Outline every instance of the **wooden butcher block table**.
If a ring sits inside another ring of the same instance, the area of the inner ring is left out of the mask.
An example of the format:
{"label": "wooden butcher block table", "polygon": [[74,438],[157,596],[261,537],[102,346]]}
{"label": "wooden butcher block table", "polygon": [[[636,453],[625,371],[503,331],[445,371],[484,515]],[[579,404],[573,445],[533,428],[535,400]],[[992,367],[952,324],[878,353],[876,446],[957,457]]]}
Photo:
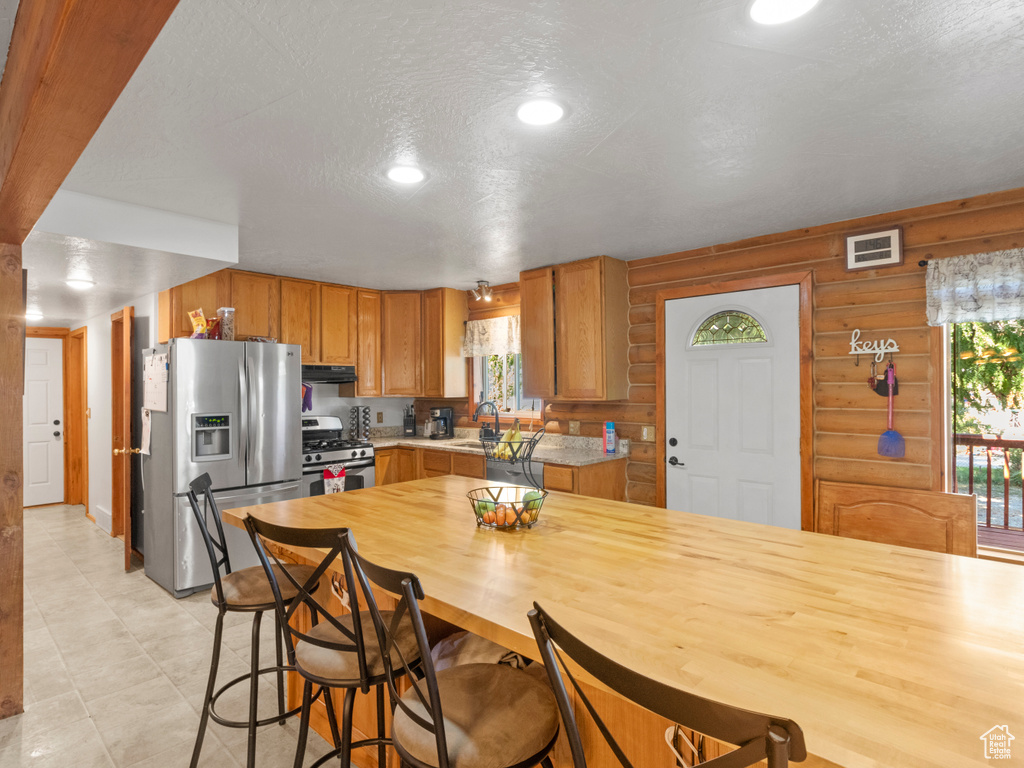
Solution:
{"label": "wooden butcher block table", "polygon": [[[790,718],[803,728],[810,757],[805,765],[874,766],[985,766],[983,734],[1000,725],[1019,738],[1013,759],[1024,763],[1024,567],[553,492],[546,499],[534,530],[509,532],[477,528],[465,493],[487,482],[452,475],[368,489],[227,511],[224,519],[238,527],[247,513],[277,524],[315,528],[345,526],[352,528],[361,552],[372,561],[418,574],[426,592],[424,611],[531,657],[538,655],[526,614],[535,600],[568,628],[608,656],[649,677],[728,704]],[[674,765],[662,737],[665,725],[606,694],[604,699],[636,744],[634,762],[645,767]],[[555,763],[569,765],[559,750]]]}

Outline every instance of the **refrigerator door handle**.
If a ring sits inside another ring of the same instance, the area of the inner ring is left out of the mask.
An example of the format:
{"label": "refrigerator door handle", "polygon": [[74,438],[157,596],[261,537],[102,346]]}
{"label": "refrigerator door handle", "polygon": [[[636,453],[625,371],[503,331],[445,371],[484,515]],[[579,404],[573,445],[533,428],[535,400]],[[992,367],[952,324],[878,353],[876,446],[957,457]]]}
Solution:
{"label": "refrigerator door handle", "polygon": [[246,356],[244,354],[239,362],[238,378],[239,384],[239,420],[240,424],[239,441],[239,449],[242,456],[242,466],[246,468],[246,475],[249,457],[249,420],[248,405],[249,399]]}
{"label": "refrigerator door handle", "polygon": [[266,478],[262,476],[255,480],[250,474],[250,462],[255,460],[255,452],[267,450],[262,443],[262,426],[260,418],[261,414],[257,412],[257,404],[263,400],[263,383],[256,375],[255,360],[250,357],[247,343],[245,359],[245,374],[248,385],[252,391],[242,404],[246,412],[247,434],[247,453],[246,457],[247,477],[247,483],[260,482],[266,482]]}

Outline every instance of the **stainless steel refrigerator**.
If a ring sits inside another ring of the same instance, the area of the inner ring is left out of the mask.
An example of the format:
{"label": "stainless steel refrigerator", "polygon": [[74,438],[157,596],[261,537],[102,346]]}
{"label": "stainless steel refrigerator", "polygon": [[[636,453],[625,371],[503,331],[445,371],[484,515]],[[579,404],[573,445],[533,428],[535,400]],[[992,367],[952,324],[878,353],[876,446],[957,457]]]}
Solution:
{"label": "stainless steel refrigerator", "polygon": [[[213,575],[205,547],[186,496],[190,480],[209,472],[220,510],[298,498],[301,494],[301,357],[299,345],[183,339],[172,339],[167,346],[144,351],[144,357],[167,353],[167,411],[151,410],[150,456],[143,455],[144,507],[143,539],[146,575],[179,598],[212,585]],[[225,526],[232,569],[258,564],[254,548],[243,530]]]}

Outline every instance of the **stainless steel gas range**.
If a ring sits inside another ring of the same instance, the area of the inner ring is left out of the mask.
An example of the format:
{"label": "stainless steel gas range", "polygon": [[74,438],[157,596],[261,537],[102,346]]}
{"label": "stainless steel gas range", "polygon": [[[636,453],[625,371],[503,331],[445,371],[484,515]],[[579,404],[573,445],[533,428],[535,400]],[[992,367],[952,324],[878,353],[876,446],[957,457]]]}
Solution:
{"label": "stainless steel gas range", "polygon": [[331,416],[302,416],[302,497],[324,495],[324,470],[328,467],[340,464],[346,468],[345,491],[367,487],[373,487],[375,483],[374,452],[372,444],[358,440],[346,440],[343,436],[343,424],[340,418]]}

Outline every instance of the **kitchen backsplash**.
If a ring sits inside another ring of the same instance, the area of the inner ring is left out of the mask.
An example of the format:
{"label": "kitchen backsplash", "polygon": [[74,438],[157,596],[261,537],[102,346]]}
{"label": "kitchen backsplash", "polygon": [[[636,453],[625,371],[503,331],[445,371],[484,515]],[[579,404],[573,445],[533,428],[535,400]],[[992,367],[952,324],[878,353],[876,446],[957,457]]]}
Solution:
{"label": "kitchen backsplash", "polygon": [[[403,421],[403,410],[412,400],[389,398],[347,398],[338,396],[338,385],[329,383],[313,383],[312,409],[309,413],[313,415],[336,416],[341,418],[344,425],[348,430],[350,410],[353,406],[369,406],[371,414],[370,426],[372,435],[374,429],[401,428]],[[381,423],[376,420],[378,412],[383,415]]]}
{"label": "kitchen backsplash", "polygon": [[[580,451],[603,451],[604,447],[603,438],[565,435],[546,432],[537,446],[549,449],[556,449]],[[455,432],[456,439],[475,439],[479,437],[479,429],[456,427]],[[624,450],[616,451],[622,455],[628,455],[628,446],[624,446]],[[523,430],[524,436],[529,437],[533,433]]]}

